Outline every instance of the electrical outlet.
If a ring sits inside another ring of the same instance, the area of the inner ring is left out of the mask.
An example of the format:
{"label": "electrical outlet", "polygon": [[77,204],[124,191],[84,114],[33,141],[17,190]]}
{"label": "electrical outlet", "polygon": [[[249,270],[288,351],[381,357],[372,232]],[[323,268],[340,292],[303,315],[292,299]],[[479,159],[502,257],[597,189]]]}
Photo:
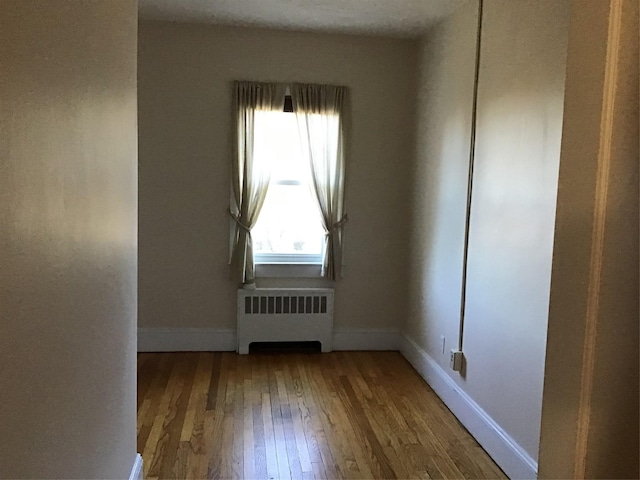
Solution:
{"label": "electrical outlet", "polygon": [[463,359],[463,352],[458,350],[452,349],[450,352],[450,368],[455,371],[461,371],[462,367]]}
{"label": "electrical outlet", "polygon": [[446,351],[446,339],[442,334],[440,337],[442,354],[444,355]]}

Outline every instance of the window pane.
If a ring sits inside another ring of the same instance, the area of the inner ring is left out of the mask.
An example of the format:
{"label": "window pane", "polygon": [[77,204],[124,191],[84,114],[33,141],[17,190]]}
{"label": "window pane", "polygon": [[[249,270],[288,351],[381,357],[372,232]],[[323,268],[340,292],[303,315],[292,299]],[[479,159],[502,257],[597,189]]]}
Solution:
{"label": "window pane", "polygon": [[269,162],[271,169],[271,180],[276,182],[282,180],[302,180],[308,175],[306,162],[301,158],[302,153],[295,114],[290,113],[267,111],[257,111],[255,118],[255,138],[254,155],[265,159]]}
{"label": "window pane", "polygon": [[277,185],[271,184],[258,221],[252,232],[255,253],[318,254],[322,253],[324,234],[321,224],[317,206],[312,198],[307,185]]}

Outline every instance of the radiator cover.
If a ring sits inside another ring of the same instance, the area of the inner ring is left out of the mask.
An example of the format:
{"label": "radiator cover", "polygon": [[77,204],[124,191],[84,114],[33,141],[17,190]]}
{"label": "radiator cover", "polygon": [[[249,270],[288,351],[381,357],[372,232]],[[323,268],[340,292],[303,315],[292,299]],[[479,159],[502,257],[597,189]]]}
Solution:
{"label": "radiator cover", "polygon": [[241,354],[248,353],[250,343],[257,342],[320,341],[322,353],[332,351],[333,327],[334,290],[330,288],[260,288],[256,289],[239,289],[237,300],[237,351]]}

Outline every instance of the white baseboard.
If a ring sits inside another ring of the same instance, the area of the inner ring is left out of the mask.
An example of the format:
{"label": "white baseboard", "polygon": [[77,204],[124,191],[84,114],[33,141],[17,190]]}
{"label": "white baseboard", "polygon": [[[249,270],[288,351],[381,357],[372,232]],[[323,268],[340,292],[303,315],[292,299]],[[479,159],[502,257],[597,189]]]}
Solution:
{"label": "white baseboard", "polygon": [[161,352],[184,351],[236,351],[236,330],[226,329],[201,328],[138,328],[138,352]]}
{"label": "white baseboard", "polygon": [[426,381],[446,405],[510,478],[517,479],[537,479],[537,462],[486,413],[465,391],[460,388],[444,369],[410,338],[405,334],[400,334],[400,350],[403,355]]}
{"label": "white baseboard", "polygon": [[[200,328],[139,328],[138,333],[138,352],[199,351],[236,351],[236,330],[226,329]],[[349,329],[351,330],[335,330],[333,338],[333,350],[399,350],[400,333],[396,330]]]}
{"label": "white baseboard", "polygon": [[143,480],[143,460],[140,454],[137,452],[134,462],[129,478],[129,480]]}
{"label": "white baseboard", "polygon": [[397,330],[383,329],[337,329],[334,331],[333,344],[333,349],[340,351],[349,351],[384,350],[396,351],[399,350],[400,335]]}

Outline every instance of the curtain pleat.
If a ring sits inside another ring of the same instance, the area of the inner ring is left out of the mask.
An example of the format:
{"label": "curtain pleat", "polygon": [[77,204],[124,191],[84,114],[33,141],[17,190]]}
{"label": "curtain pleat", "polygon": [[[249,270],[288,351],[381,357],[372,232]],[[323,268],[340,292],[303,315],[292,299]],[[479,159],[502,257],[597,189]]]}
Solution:
{"label": "curtain pleat", "polygon": [[235,136],[233,144],[232,171],[232,192],[229,212],[232,218],[231,253],[231,268],[232,276],[239,279],[244,284],[250,286],[255,284],[255,271],[251,230],[255,224],[265,199],[269,184],[270,166],[262,160],[264,156],[254,155],[255,133],[254,129],[256,110],[282,110],[284,94],[284,85],[254,82],[235,82],[234,113]]}
{"label": "curtain pleat", "polygon": [[344,200],[345,172],[345,161],[347,141],[347,111],[348,91],[346,87],[325,85],[291,84],[291,92],[304,156],[308,159],[312,189],[320,211],[325,232],[325,244],[322,269],[322,277],[334,280],[341,277],[344,237],[344,225],[347,219]]}

